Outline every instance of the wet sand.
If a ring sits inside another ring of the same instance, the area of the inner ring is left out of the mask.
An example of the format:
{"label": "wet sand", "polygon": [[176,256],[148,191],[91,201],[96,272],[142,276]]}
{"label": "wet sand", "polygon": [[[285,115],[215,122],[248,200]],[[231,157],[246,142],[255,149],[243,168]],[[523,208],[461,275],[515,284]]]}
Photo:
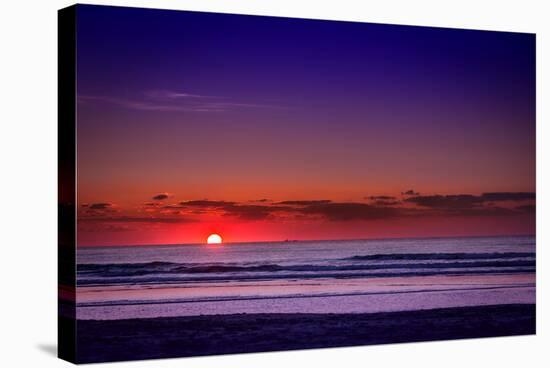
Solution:
{"label": "wet sand", "polygon": [[535,334],[535,304],[513,304],[504,305],[435,309],[418,311],[359,314],[243,314],[135,319],[101,321],[97,320],[78,320],[77,325],[77,362],[85,363],[145,359],[288,350],[439,340]]}

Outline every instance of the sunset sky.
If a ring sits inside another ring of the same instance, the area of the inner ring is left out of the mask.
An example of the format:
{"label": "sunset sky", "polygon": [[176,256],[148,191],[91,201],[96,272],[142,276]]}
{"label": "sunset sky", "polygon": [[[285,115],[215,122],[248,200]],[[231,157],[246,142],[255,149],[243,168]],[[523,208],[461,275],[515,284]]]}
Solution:
{"label": "sunset sky", "polygon": [[87,6],[77,7],[77,141],[78,245],[110,245],[204,243],[210,233],[219,233],[226,242],[478,235],[535,234],[535,36],[529,34],[460,30],[186,12]]}

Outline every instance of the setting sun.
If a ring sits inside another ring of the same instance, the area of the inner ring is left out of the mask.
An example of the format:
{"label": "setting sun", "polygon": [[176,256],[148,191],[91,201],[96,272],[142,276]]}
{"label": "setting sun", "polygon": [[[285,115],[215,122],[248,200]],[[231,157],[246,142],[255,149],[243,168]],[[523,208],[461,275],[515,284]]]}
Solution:
{"label": "setting sun", "polygon": [[207,244],[221,244],[222,242],[222,237],[217,234],[212,234],[208,237],[207,242]]}

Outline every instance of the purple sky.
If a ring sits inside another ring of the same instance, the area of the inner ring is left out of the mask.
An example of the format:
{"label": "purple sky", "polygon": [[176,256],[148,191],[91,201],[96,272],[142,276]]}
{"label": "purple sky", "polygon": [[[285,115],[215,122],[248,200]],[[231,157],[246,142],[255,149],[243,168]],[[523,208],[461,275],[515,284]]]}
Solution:
{"label": "purple sky", "polygon": [[[78,5],[78,195],[83,217],[92,217],[79,228],[83,245],[152,242],[195,242],[208,232],[226,230],[234,241],[300,238],[500,234],[507,228],[513,233],[534,233],[534,213],[501,214],[493,208],[509,210],[534,205],[535,179],[535,35],[527,34],[384,25]],[[452,196],[466,194],[483,198],[484,192],[531,193],[531,198],[470,201],[469,209],[485,209],[476,215],[444,212],[425,213],[435,208],[400,194],[410,188],[424,196]],[[373,207],[391,207],[374,203],[370,196],[393,196],[400,215],[374,219],[364,216],[348,221],[335,221],[331,211],[342,211],[338,204],[361,204]],[[329,200],[332,204],[320,214],[311,209],[295,208],[287,212],[262,207],[243,209],[257,199],[269,199],[269,205],[290,200]],[[169,213],[172,205],[205,199],[233,203],[233,207],[202,206],[201,213],[187,204]],[[267,217],[239,218],[230,211],[267,211]],[[161,205],[145,207],[155,194],[169,193]],[[109,203],[108,210],[89,211],[92,204]],[[182,219],[168,224],[164,218]]]}

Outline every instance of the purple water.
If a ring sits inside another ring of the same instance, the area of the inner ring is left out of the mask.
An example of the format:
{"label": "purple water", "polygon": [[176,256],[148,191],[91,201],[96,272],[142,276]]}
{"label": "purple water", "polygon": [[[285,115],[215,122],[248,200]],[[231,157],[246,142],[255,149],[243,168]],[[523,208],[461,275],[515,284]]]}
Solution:
{"label": "purple water", "polygon": [[77,315],[79,319],[110,319],[242,313],[362,313],[447,307],[535,302],[535,237],[510,237],[411,239],[290,242],[227,244],[220,246],[192,245],[78,248]]}

